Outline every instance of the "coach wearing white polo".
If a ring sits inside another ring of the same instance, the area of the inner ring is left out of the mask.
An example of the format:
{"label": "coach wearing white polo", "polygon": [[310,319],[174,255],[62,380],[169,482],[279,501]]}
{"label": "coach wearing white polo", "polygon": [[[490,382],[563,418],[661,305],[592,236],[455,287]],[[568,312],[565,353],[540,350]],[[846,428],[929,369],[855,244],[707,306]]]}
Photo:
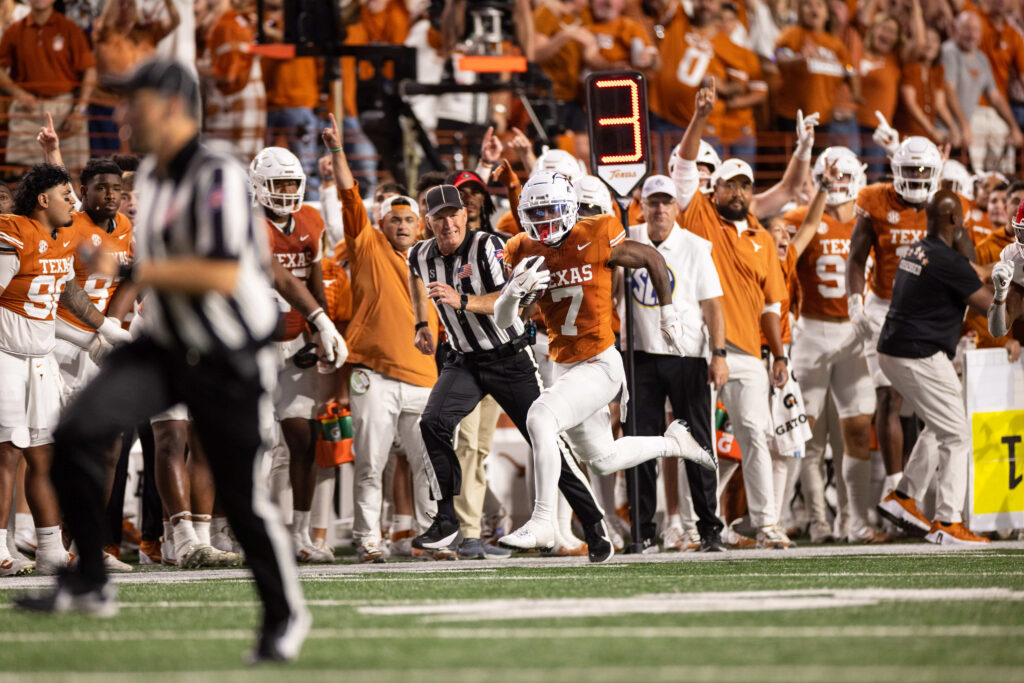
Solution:
{"label": "coach wearing white polo", "polygon": [[[676,418],[685,420],[696,441],[708,451],[714,450],[711,384],[717,389],[728,380],[728,369],[725,358],[725,321],[721,305],[722,290],[711,252],[711,243],[675,225],[679,210],[674,182],[666,176],[656,175],[645,180],[641,195],[645,224],[629,227],[629,239],[655,247],[663,256],[669,269],[673,293],[673,302],[684,331],[684,356],[677,355],[669,349],[660,330],[659,301],[645,269],[632,271],[629,289],[634,301],[635,394],[632,398],[638,435],[658,435],[664,433],[665,403],[667,397]],[[725,551],[720,536],[723,526],[717,515],[717,473],[686,462],[686,471],[698,523],[702,551]],[[656,462],[652,460],[639,466],[641,532],[644,544],[653,543],[657,477]],[[624,316],[624,296],[619,302],[620,316]]]}

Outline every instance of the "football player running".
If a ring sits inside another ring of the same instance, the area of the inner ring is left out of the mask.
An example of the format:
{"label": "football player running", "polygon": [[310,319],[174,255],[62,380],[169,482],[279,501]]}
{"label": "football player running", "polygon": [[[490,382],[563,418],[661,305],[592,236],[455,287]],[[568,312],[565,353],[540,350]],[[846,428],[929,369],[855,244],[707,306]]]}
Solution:
{"label": "football player running", "polygon": [[[876,429],[887,473],[879,513],[904,530],[921,535],[930,531],[931,523],[913,502],[924,494],[929,481],[909,481],[903,474],[903,437],[900,415],[902,400],[878,365],[876,348],[881,328],[889,309],[893,285],[900,260],[912,244],[926,236],[925,205],[938,188],[943,161],[942,156],[934,143],[924,137],[912,136],[901,141],[892,155],[893,182],[872,184],[859,192],[855,205],[857,220],[852,233],[849,256],[846,265],[847,313],[857,337],[863,343],[876,393]],[[955,247],[974,261],[974,251],[966,232],[962,230]],[[869,282],[865,275],[869,253],[874,261]],[[965,215],[968,210],[967,200],[960,197]],[[865,294],[866,283],[871,289]]]}
{"label": "football player running", "polygon": [[[541,172],[530,178],[522,189],[518,211],[525,232],[510,239],[503,256],[510,278],[494,305],[497,325],[509,326],[527,295],[539,294],[538,304],[546,322],[554,379],[528,411],[527,426],[534,449],[537,489],[532,519],[516,531],[498,540],[502,546],[518,549],[549,548],[553,545],[559,464],[558,435],[564,433],[574,452],[598,474],[608,474],[657,457],[681,457],[715,470],[718,458],[699,447],[682,420],[671,424],[664,436],[613,438],[608,405],[625,385],[623,365],[612,330],[612,276],[615,267],[646,268],[662,304],[660,310],[661,330],[670,346],[682,353],[682,329],[673,306],[669,275],[663,257],[652,247],[627,240],[619,221],[607,214],[579,220],[576,189],[564,175]],[[622,403],[625,407],[629,397],[623,390]]]}
{"label": "football player running", "polygon": [[[824,418],[829,391],[836,403],[843,442],[842,481],[846,495],[841,497],[840,536],[854,542],[883,542],[889,538],[872,528],[867,519],[868,510],[878,501],[870,499],[871,483],[870,450],[871,419],[875,409],[875,396],[867,363],[848,317],[845,282],[846,262],[855,221],[854,201],[866,182],[864,166],[852,151],[844,147],[830,147],[820,154],[811,173],[818,190],[810,206],[794,209],[783,216],[787,223],[800,229],[791,243],[798,255],[797,272],[802,291],[800,314],[793,336],[793,371],[799,377],[810,425]],[[823,462],[826,430],[818,430],[820,438],[809,443],[801,468],[802,489],[809,500],[811,542],[823,542],[834,537],[825,513]]]}
{"label": "football player running", "polygon": [[[321,242],[325,227],[319,211],[303,203],[306,177],[298,157],[283,147],[267,147],[252,160],[249,170],[254,202],[263,207],[272,253],[277,261],[305,286],[321,307],[308,317],[319,336],[326,360],[336,367],[342,365],[348,354],[344,341],[325,312],[326,302],[323,284]],[[316,356],[307,349],[307,318],[278,295],[283,320],[274,339],[279,358],[278,382],[275,394],[275,411],[288,449],[293,508],[292,517],[292,537],[297,559],[301,562],[328,563],[334,561],[334,554],[315,548],[310,535],[310,511],[316,483],[315,458],[317,409],[326,397],[327,385],[316,367]]]}
{"label": "football player running", "polygon": [[999,262],[993,266],[991,276],[994,292],[993,302],[988,311],[988,321],[989,331],[993,337],[999,338],[1007,334],[1014,324],[1024,313],[1024,200],[1018,207],[1010,223],[1014,233],[1014,243],[1007,245],[1001,253]]}

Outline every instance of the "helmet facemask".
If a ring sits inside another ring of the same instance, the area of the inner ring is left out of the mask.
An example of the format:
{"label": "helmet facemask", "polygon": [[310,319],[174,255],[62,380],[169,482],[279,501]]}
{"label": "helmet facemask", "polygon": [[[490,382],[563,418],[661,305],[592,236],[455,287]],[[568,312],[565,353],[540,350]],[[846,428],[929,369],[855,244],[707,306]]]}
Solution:
{"label": "helmet facemask", "polygon": [[[293,214],[301,209],[305,192],[306,177],[300,179],[291,177],[269,178],[266,183],[266,187],[260,202],[265,208],[282,215]],[[286,182],[294,182],[298,181],[297,189],[293,192],[285,192],[280,189]]]}
{"label": "helmet facemask", "polygon": [[909,203],[919,204],[927,201],[938,188],[939,172],[938,167],[923,165],[894,165],[894,187],[897,193]]}
{"label": "helmet facemask", "polygon": [[571,201],[561,201],[556,203],[525,208],[519,207],[520,219],[526,231],[531,238],[549,246],[554,246],[562,242],[576,222],[578,215],[578,204]]}

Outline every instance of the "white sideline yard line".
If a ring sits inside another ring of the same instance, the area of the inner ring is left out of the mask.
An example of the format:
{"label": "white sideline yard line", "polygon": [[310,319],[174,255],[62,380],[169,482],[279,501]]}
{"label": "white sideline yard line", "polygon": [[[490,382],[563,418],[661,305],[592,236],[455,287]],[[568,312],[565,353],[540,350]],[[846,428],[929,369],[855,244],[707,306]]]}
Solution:
{"label": "white sideline yard line", "polygon": [[[341,677],[366,683],[424,683],[436,681],[447,683],[528,683],[581,680],[591,683],[603,683],[640,680],[656,683],[677,683],[684,680],[696,683],[736,683],[746,681],[762,681],[766,683],[819,683],[826,680],[835,683],[861,683],[865,681],[898,680],[902,683],[931,683],[935,681],[964,681],[995,680],[1013,683],[1024,681],[1024,671],[1021,667],[980,665],[973,666],[885,665],[880,666],[816,665],[702,665],[649,666],[638,663],[630,666],[578,666],[545,668],[519,667],[508,669],[468,667],[427,669],[376,668],[372,669],[289,669],[287,673],[308,683],[323,681],[334,683]],[[191,671],[161,673],[147,671],[144,676],[147,683],[162,683],[166,681],[187,681],[191,683],[257,683],[263,681],[277,683],[285,677],[282,669],[264,670],[250,669],[230,671]],[[139,672],[74,673],[73,680],[77,683],[108,683],[140,680]],[[0,683],[21,683],[28,681],[69,680],[68,674],[49,674],[34,672],[0,672]]]}
{"label": "white sideline yard line", "polygon": [[[983,665],[973,666],[886,665],[881,666],[815,665],[701,665],[650,666],[639,664],[627,666],[527,668],[519,667],[508,669],[468,667],[427,669],[378,668],[372,669],[289,669],[287,673],[308,683],[323,681],[334,683],[341,677],[366,683],[426,683],[436,681],[447,683],[529,683],[582,680],[592,683],[604,683],[639,680],[655,683],[677,683],[684,680],[699,683],[735,683],[747,681],[761,681],[765,683],[819,683],[826,680],[835,683],[861,683],[865,681],[898,680],[902,683],[932,683],[936,681],[960,681],[997,680],[1012,683],[1024,681],[1024,672],[1020,667]],[[165,681],[187,681],[191,683],[257,683],[263,681],[277,683],[284,678],[284,670],[250,669],[229,671],[145,672],[147,683],[161,683]],[[77,683],[107,683],[139,680],[139,672],[74,673],[73,680]],[[27,680],[37,681],[68,680],[68,674],[41,674],[37,672],[0,673],[0,683],[22,683]]]}
{"label": "white sideline yard line", "polygon": [[[523,582],[546,581],[578,581],[586,579],[579,575],[521,576],[503,576],[496,572],[465,574],[460,569],[454,567],[436,576],[411,576],[400,573],[390,574],[381,571],[376,575],[353,575],[341,574],[310,577],[302,575],[303,582],[321,581],[359,583],[401,583],[479,581]],[[905,571],[895,575],[891,572],[746,572],[715,575],[699,575],[672,577],[648,577],[652,579],[691,580],[727,580],[735,578],[895,578],[918,577],[965,577],[964,572]],[[208,572],[155,572],[115,575],[111,577],[114,583],[121,585],[179,585],[199,583],[214,580],[224,583],[250,584],[253,580],[246,570],[212,570]],[[36,576],[0,578],[0,591],[44,588],[53,585],[53,577]],[[992,571],[970,572],[970,577],[1024,577],[1024,570],[1018,571]],[[226,571],[236,572],[227,577],[220,574]]]}
{"label": "white sideline yard line", "polygon": [[[646,627],[492,628],[459,627],[399,628],[313,628],[307,638],[314,640],[351,640],[410,639],[441,640],[539,640],[622,639],[628,638],[643,639],[727,640],[746,639],[838,639],[851,638],[876,639],[963,638],[1019,638],[1024,636],[1024,626],[987,626],[972,624],[935,626],[900,626],[878,625],[794,627],[688,627],[684,626]],[[249,641],[255,637],[252,629],[207,629],[191,631],[165,630],[99,631],[60,631],[0,633],[0,643],[15,644],[80,642],[192,641],[196,640]]]}
{"label": "white sideline yard line", "polygon": [[[772,550],[733,551],[726,553],[663,553],[651,555],[616,555],[612,562],[593,566],[584,558],[558,558],[514,557],[510,559],[448,562],[405,562],[382,565],[341,564],[299,567],[300,577],[307,581],[406,581],[499,580],[506,581],[579,580],[581,576],[498,576],[497,569],[555,569],[574,568],[599,574],[600,570],[637,564],[726,562],[732,565],[766,559],[800,560],[857,557],[882,559],[896,555],[903,556],[995,558],[1021,556],[1003,550],[1024,550],[1024,541],[998,541],[991,544],[992,548],[951,550],[949,546],[938,546],[926,543],[905,543],[880,546],[853,546],[837,545],[795,548],[784,551]],[[112,580],[121,584],[174,584],[213,580],[248,582],[251,576],[248,569],[231,569],[184,571],[173,569],[114,575]],[[35,588],[51,585],[51,578],[28,576],[0,578],[0,590]],[[811,578],[818,576],[893,576],[890,572],[870,573],[767,573],[751,573],[750,577],[804,576]],[[933,572],[911,573],[902,572],[900,576],[932,576],[963,575],[959,572]],[[971,576],[1024,576],[1022,572],[977,572]],[[419,574],[434,574],[434,577],[415,577]],[[738,573],[723,576],[744,576]]]}

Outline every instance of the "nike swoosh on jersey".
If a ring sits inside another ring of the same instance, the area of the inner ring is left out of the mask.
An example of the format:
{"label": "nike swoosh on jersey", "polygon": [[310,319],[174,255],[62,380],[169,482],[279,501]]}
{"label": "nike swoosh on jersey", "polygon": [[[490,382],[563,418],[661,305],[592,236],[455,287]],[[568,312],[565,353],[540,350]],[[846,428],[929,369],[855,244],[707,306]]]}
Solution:
{"label": "nike swoosh on jersey", "polygon": [[67,247],[70,243],[70,241],[66,242],[64,242],[62,243],[64,247]]}
{"label": "nike swoosh on jersey", "polygon": [[125,239],[127,236],[127,234],[123,234],[118,236],[118,239]]}
{"label": "nike swoosh on jersey", "polygon": [[301,241],[305,241],[309,236],[308,234],[306,235],[300,236],[299,240]]}
{"label": "nike swoosh on jersey", "polygon": [[580,251],[584,249],[590,245],[592,243],[590,242],[587,243],[582,245],[578,245],[577,248],[578,251]]}

